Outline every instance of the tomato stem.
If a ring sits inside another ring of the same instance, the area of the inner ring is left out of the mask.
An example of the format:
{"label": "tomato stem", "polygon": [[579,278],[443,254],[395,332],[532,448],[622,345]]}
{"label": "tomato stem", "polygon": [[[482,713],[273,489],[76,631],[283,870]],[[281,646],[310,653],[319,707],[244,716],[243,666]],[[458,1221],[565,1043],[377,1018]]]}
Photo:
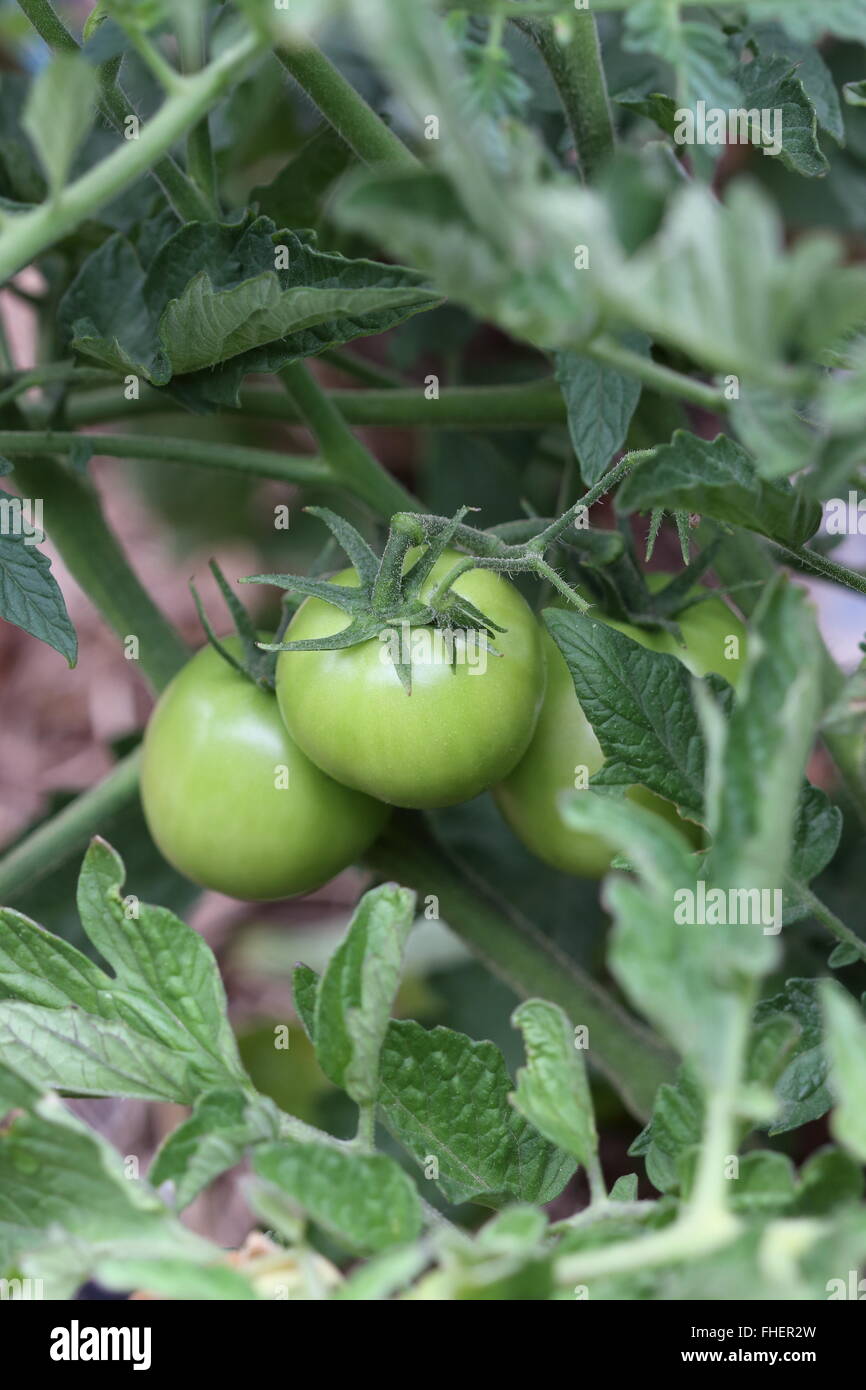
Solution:
{"label": "tomato stem", "polygon": [[[183,220],[201,220],[209,217],[209,205],[195,184],[180,167],[169,153],[157,161],[150,172],[163,189],[170,202]],[[55,52],[80,52],[78,43],[54,11],[49,0],[19,0],[19,7],[47,45]],[[137,114],[134,106],[117,80],[114,63],[104,63],[99,69],[101,92],[99,104],[103,116],[118,131],[122,133],[126,119]]]}
{"label": "tomato stem", "polygon": [[348,81],[319,49],[311,45],[304,47],[288,47],[277,52],[278,59],[361,161],[369,164],[409,168],[419,167],[415,157]]}

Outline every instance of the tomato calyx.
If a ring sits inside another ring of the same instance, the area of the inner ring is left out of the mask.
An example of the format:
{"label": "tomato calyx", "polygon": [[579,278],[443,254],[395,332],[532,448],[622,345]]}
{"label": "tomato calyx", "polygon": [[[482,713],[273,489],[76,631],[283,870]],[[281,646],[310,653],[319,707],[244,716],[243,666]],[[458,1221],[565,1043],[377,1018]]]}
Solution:
{"label": "tomato calyx", "polygon": [[[275,690],[276,651],[260,643],[257,631],[248,613],[231,589],[217,562],[211,559],[209,567],[232,617],[235,631],[241,646],[241,659],[236,658],[216,635],[208,618],[194,582],[190,580],[190,588],[201,624],[208,642],[226,663],[256,685],[269,690]],[[281,636],[291,615],[286,611],[277,636]]]}
{"label": "tomato calyx", "polygon": [[[403,514],[394,517],[381,558],[350,523],[324,507],[311,507],[306,510],[322,520],[354,566],[359,582],[356,588],[310,576],[267,574],[251,576],[241,582],[274,584],[288,592],[319,598],[345,612],[350,620],[343,629],[330,635],[307,640],[257,644],[263,652],[346,649],[391,633],[401,639],[408,629],[423,627],[434,628],[449,636],[452,665],[456,658],[453,637],[473,631],[492,656],[501,655],[488,641],[505,630],[452,586],[462,573],[484,562],[466,554],[434,588],[424,593],[433,567],[453,542],[455,535],[469,509],[464,507],[429,539],[420,534],[415,526],[403,525]],[[412,661],[405,641],[388,642],[390,659],[406,692],[412,693]],[[407,568],[405,560],[410,549],[420,544],[421,552]]]}

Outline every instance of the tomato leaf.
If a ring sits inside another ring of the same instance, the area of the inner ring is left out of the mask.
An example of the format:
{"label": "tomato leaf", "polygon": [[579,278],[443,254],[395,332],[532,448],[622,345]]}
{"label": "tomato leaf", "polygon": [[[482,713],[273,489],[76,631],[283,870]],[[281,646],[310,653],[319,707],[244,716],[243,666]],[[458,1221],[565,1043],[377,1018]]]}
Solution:
{"label": "tomato leaf", "polygon": [[422,1219],[420,1203],[413,1183],[393,1159],[386,1156],[344,1152],[326,1144],[283,1141],[256,1149],[253,1159],[254,1172],[289,1195],[315,1223],[349,1249],[358,1253],[372,1253],[410,1242],[420,1233]]}
{"label": "tomato leaf", "polygon": [[592,1102],[584,1061],[569,1020],[559,1006],[535,998],[522,1003],[512,1016],[512,1024],[522,1030],[528,1065],[517,1073],[517,1089],[510,1097],[511,1102],[546,1139],[577,1158],[585,1168],[597,1151],[598,1143]]}
{"label": "tomato leaf", "polygon": [[182,376],[177,388],[191,405],[237,404],[237,391],[246,372],[275,370],[297,358],[316,354],[366,334],[383,332],[411,314],[430,308],[440,300],[418,272],[318,251],[291,230],[279,230],[269,218],[249,215],[239,224],[192,223],[182,227],[159,247],[141,237],[136,245],[120,234],[108,238],[84,263],[60,305],[60,321],[73,349],[114,371],[139,374],[154,386],[165,386]]}
{"label": "tomato leaf", "polygon": [[[615,369],[573,352],[555,353],[556,376],[566,404],[570,437],[580,465],[581,476],[588,487],[594,486],[609,466],[614,455],[622,447],[641,394],[641,385],[637,378],[626,376]],[[649,355],[650,343],[644,334],[624,335],[623,344],[645,356]]]}
{"label": "tomato leaf", "polygon": [[[22,534],[0,534],[0,617],[45,642],[64,656],[70,668],[76,664],[78,651],[77,635],[69,617],[62,593],[51,572],[51,561],[32,543],[37,536]],[[0,493],[0,504],[4,517],[9,514],[6,509],[20,501]]]}
{"label": "tomato leaf", "polygon": [[86,934],[116,972],[114,978],[74,948],[8,908],[0,914],[0,1033],[6,1057],[37,1084],[86,1095],[127,1095],[192,1103],[202,1090],[245,1081],[232,1031],[225,1014],[225,996],[215,958],[203,938],[166,910],[139,903],[134,897],[122,897],[124,866],[109,845],[95,839],[87,853],[79,880],[79,911]]}
{"label": "tomato leaf", "polygon": [[670,443],[657,446],[649,459],[626,478],[618,493],[617,504],[622,512],[648,511],[657,506],[700,514],[763,534],[783,545],[797,547],[816,533],[822,517],[820,503],[797,492],[786,479],[765,480],[744,450],[727,436],[719,435],[711,442],[677,429]]}
{"label": "tomato leaf", "polygon": [[37,152],[48,179],[51,192],[55,196],[64,185],[76,151],[93,124],[98,86],[96,72],[78,53],[58,53],[39,74],[29,92],[22,122]]}
{"label": "tomato leaf", "polygon": [[[816,110],[794,65],[784,56],[757,57],[740,70],[743,104],[746,108],[772,112],[774,123],[772,129],[780,144],[779,150],[770,152],[785,167],[805,177],[822,177],[829,171],[829,164],[818,143],[818,124]],[[761,139],[752,135],[753,142],[761,144]]]}
{"label": "tomato leaf", "polygon": [[374,1103],[378,1089],[379,1058],[399,981],[406,941],[414,919],[415,895],[411,891],[386,884],[366,894],[357,909],[342,942],[331,958],[316,992],[314,1033],[317,1056],[324,1073],[361,1105]]}
{"label": "tomato leaf", "polygon": [[827,1055],[829,1059],[828,1081],[835,1103],[830,1122],[832,1134],[859,1163],[866,1163],[866,1024],[861,1010],[839,985],[830,981],[821,981],[819,988],[825,1022]]}
{"label": "tomato leaf", "polygon": [[175,1182],[174,1204],[178,1210],[183,1209],[219,1175],[238,1164],[252,1145],[276,1139],[279,1133],[279,1113],[274,1103],[264,1096],[253,1097],[238,1088],[206,1091],[197,1098],[193,1114],[170,1133],[158,1151],[149,1170],[148,1180],[155,1188],[167,1181]]}
{"label": "tomato leaf", "polygon": [[[131,1180],[116,1149],[73,1115],[55,1096],[43,1094],[4,1065],[0,1067],[0,1117],[11,1108],[14,1116],[0,1127],[0,1268],[17,1272],[32,1268],[42,1282],[42,1297],[69,1300],[89,1277],[103,1277],[107,1285],[128,1290],[137,1283],[130,1275],[131,1267],[147,1265],[148,1275],[143,1287],[175,1297],[180,1286],[188,1297],[252,1298],[252,1289],[242,1275],[227,1268],[212,1268],[223,1252],[184,1227],[145,1183]],[[122,1264],[126,1278],[117,1278]]]}
{"label": "tomato leaf", "polygon": [[781,1134],[821,1117],[831,1106],[831,1096],[826,1084],[828,1065],[822,1044],[823,1028],[817,980],[795,978],[787,981],[783,991],[761,1002],[756,1012],[757,1023],[779,1016],[794,1020],[798,1028],[798,1036],[790,1057],[775,1083],[775,1092],[780,1104],[780,1109],[769,1130],[770,1135]]}
{"label": "tomato leaf", "polygon": [[542,1138],[531,1124],[508,1104],[512,1084],[501,1053],[491,1042],[477,1042],[441,1026],[428,1031],[412,1021],[399,1021],[390,1025],[382,1053],[379,1102],[386,1126],[425,1170],[433,1172],[437,1185],[451,1203],[474,1199],[498,1208],[512,1199],[544,1203],[559,1193],[574,1170],[574,1160]]}
{"label": "tomato leaf", "polygon": [[701,821],[703,813],[704,746],[693,701],[691,672],[674,656],[650,651],[605,623],[567,609],[544,612],[544,619],[569,668],[578,698],[607,759],[591,779],[591,786],[623,789],[639,783],[676,804],[688,816]]}

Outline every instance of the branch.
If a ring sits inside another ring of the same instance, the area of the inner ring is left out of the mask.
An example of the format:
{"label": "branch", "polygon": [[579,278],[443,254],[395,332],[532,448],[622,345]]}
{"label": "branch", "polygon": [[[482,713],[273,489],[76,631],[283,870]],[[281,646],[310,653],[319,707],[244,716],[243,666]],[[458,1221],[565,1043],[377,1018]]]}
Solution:
{"label": "branch", "polygon": [[586,355],[610,366],[627,375],[633,376],[661,394],[675,397],[711,411],[727,411],[728,404],[722,391],[715,387],[687,376],[623,346],[611,339],[601,336],[583,349]]}
{"label": "branch", "polygon": [[136,749],[119,763],[101,782],[79,796],[46,822],[31,832],[5,855],[0,863],[0,903],[8,904],[26,889],[61,865],[76,851],[85,847],[92,835],[104,825],[107,819],[122,809],[137,793],[141,750]]}
{"label": "branch", "polygon": [[78,225],[153,166],[174,144],[214,106],[234,79],[261,50],[261,39],[249,32],[199,73],[179,79],[177,93],[167,97],[157,114],[143,125],[138,140],[130,140],[66,187],[55,198],[27,212],[7,215],[0,237],[0,284],[8,279],[48,247],[76,229]]}
{"label": "branch", "polygon": [[[208,204],[193,182],[169,154],[155,163],[151,172],[183,221],[205,219],[210,215]],[[18,0],[20,8],[47,45],[55,52],[80,52],[79,44],[54,11],[49,0]],[[122,133],[126,117],[138,113],[115,76],[112,64],[104,64],[99,68],[101,84],[100,110],[108,123]]]}
{"label": "branch", "polygon": [[0,431],[0,456],[17,457],[51,454],[67,454],[81,446],[82,441],[92,442],[94,454],[131,459],[148,459],[187,463],[275,479],[292,484],[333,485],[337,482],[334,473],[322,460],[314,457],[295,457],[256,447],[218,444],[211,441],[191,438],[117,434],[84,435],[70,431],[35,431]]}
{"label": "branch", "polygon": [[[554,379],[548,377],[512,386],[461,386],[444,388],[436,400],[427,400],[422,386],[362,390],[338,388],[327,392],[327,398],[347,424],[380,427],[478,430],[519,429],[567,422],[567,410],[560,390]],[[146,387],[137,400],[127,400],[116,387],[73,395],[65,402],[65,417],[70,425],[81,426],[143,415],[171,413],[181,408],[165,394]],[[714,389],[623,349],[616,366],[640,377],[655,389],[715,410],[720,408]],[[296,424],[303,418],[296,404],[284,391],[253,385],[241,390],[239,414]],[[27,406],[30,416],[36,424],[47,418],[47,410],[41,405]],[[591,353],[604,361],[609,360],[606,347]],[[73,384],[87,384],[73,372],[70,376]]]}
{"label": "branch", "polygon": [[584,182],[592,182],[614,149],[614,130],[595,18],[591,13],[573,13],[568,16],[570,36],[561,43],[550,20],[515,19],[515,23],[537,46],[558,91],[573,139]]}
{"label": "branch", "polygon": [[277,52],[277,58],[357,156],[365,163],[416,168],[416,158],[322,52],[314,47],[302,48],[288,48]]}

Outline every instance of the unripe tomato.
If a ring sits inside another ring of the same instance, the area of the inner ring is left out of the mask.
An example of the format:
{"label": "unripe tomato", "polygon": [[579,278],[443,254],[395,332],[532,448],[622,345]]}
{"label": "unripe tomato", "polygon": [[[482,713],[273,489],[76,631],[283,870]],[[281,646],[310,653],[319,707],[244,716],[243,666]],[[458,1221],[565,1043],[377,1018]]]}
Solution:
{"label": "unripe tomato", "polygon": [[[474,643],[462,648],[458,639],[456,664],[450,664],[440,637],[430,628],[413,628],[405,635],[413,653],[411,694],[403,688],[389,655],[389,642],[375,638],[347,649],[282,652],[277,665],[277,695],[286,725],[294,739],[316,765],[343,784],[398,806],[422,808],[444,806],[471,798],[505,776],[525,752],[534,729],[543,694],[544,674],[539,625],[515,586],[492,571],[476,569],[463,574],[453,587],[505,631],[494,634],[495,654]],[[288,640],[318,639],[343,629],[350,621],[345,613],[320,598],[306,599],[286,631]],[[424,593],[446,576],[461,556],[449,550],[433,565]],[[348,568],[333,578],[336,583],[357,586],[356,570]]]}
{"label": "unripe tomato", "polygon": [[[557,800],[562,792],[575,790],[575,769],[585,767],[590,778],[605,762],[601,747],[580,705],[568,667],[554,640],[545,632],[544,650],[547,667],[546,695],[533,739],[523,759],[509,776],[493,790],[496,801],[511,829],[535,855],[556,869],[585,877],[600,877],[607,871],[613,854],[603,839],[569,828],[561,816]],[[745,653],[745,628],[721,599],[712,599],[688,609],[677,619],[687,646],[679,646],[672,634],[663,631],[649,632],[631,625],[600,618],[647,648],[675,655],[698,677],[715,670],[735,685]],[[672,803],[637,785],[626,794],[693,836],[696,828],[681,819]],[[667,576],[649,575],[650,587],[660,588]]]}
{"label": "unripe tomato", "polygon": [[[256,685],[232,667],[209,645],[198,652],[168,686],[155,707],[144,738],[141,789],[143,809],[151,833],[162,854],[176,868],[199,885],[245,900],[273,900],[313,891],[357,859],[378,834],[388,816],[388,808],[331,780],[310,762],[287,734],[273,693]],[[240,653],[239,639],[229,636],[223,644],[236,655]]]}

